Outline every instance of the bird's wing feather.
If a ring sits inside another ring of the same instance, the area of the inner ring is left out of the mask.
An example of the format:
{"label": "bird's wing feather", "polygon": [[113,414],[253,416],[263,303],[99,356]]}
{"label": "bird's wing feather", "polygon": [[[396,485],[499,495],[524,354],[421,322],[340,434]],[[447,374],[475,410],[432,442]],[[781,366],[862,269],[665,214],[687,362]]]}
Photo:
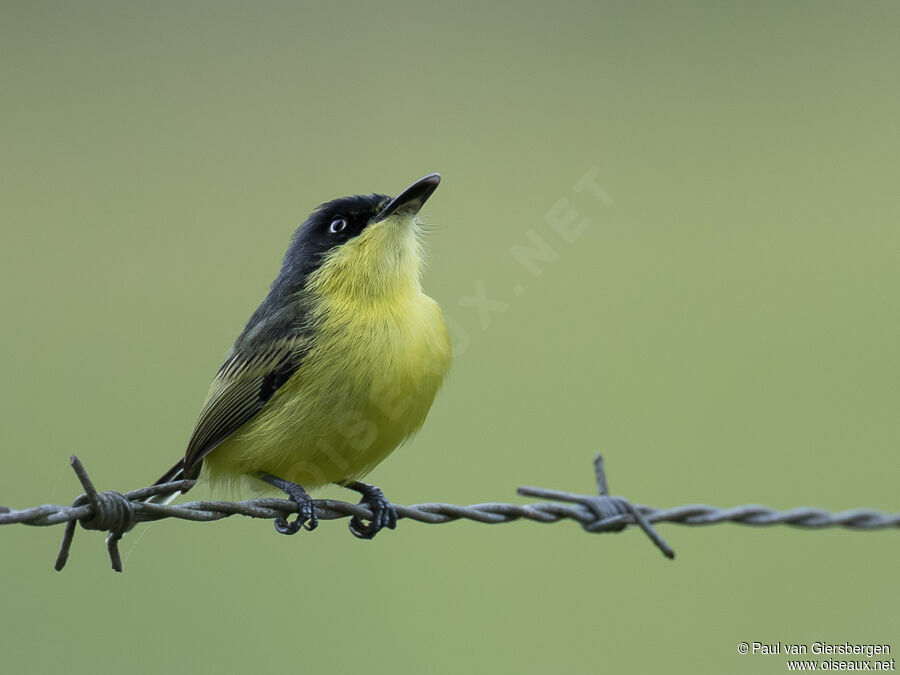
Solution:
{"label": "bird's wing feather", "polygon": [[298,369],[304,350],[305,341],[301,335],[296,334],[291,336],[274,340],[261,347],[257,344],[252,351],[237,349],[222,366],[212,384],[185,453],[184,462],[184,474],[186,478],[196,478],[199,473],[202,459],[210,452],[255,415],[275,393]]}

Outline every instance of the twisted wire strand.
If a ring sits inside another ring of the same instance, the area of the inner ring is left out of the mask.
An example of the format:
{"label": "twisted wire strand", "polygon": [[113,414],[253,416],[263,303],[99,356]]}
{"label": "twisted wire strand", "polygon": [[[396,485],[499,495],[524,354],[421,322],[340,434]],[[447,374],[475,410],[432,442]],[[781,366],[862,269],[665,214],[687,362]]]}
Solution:
{"label": "twisted wire strand", "polygon": [[[799,528],[819,529],[836,527],[860,530],[900,529],[900,514],[862,508],[833,512],[811,507],[801,507],[780,511],[754,504],[723,508],[701,504],[691,504],[662,509],[646,505],[633,505],[624,498],[608,496],[602,457],[595,457],[595,474],[600,495],[587,495],[536,487],[519,487],[518,494],[550,501],[521,504],[491,502],[468,505],[433,503],[394,506],[399,518],[430,524],[450,523],[463,519],[486,524],[498,524],[524,520],[545,523],[574,520],[589,532],[614,532],[638,525],[667,557],[674,558],[674,553],[651,525],[662,522],[692,526],[714,525],[728,522],[756,526],[788,525]],[[178,481],[136,490],[123,494],[115,492],[97,492],[80,461],[74,455],[69,462],[86,491],[69,506],[48,504],[17,510],[0,506],[0,525],[15,524],[49,526],[66,523],[66,531],[55,568],[63,569],[76,526],[110,532],[107,542],[113,569],[122,571],[116,543],[135,524],[172,518],[200,522],[216,521],[236,515],[268,520],[297,513],[297,505],[291,501],[273,498],[260,498],[241,501],[202,500],[166,505],[142,502],[148,497],[191,488],[195,481]],[[314,501],[319,520],[333,520],[352,517],[368,520],[374,515],[365,505],[320,498]]]}
{"label": "twisted wire strand", "polygon": [[[692,526],[711,525],[729,522],[738,524],[761,526],[788,525],[800,528],[817,529],[839,527],[847,529],[875,530],[900,527],[900,513],[892,514],[863,508],[832,512],[812,507],[801,507],[780,511],[764,506],[751,504],[725,508],[701,504],[690,504],[663,509],[645,505],[635,505],[637,509],[651,524],[664,522]],[[498,524],[524,520],[545,523],[573,520],[585,525],[595,523],[596,517],[587,507],[547,503],[521,505],[507,503],[489,502],[467,505],[440,503],[425,503],[405,506],[394,504],[398,517],[428,524],[442,524],[464,519],[487,524]],[[271,498],[261,498],[236,502],[209,500],[189,502],[177,505],[135,504],[136,522],[151,522],[171,518],[200,522],[216,521],[236,515],[259,519],[273,519],[281,515],[295,514],[298,510],[293,502]],[[92,513],[91,505],[73,506],[47,504],[19,510],[0,507],[0,525],[21,524],[36,526],[52,526],[89,517]],[[367,520],[372,514],[366,506],[329,499],[314,500],[319,520],[333,520],[356,516]],[[625,515],[609,518],[605,529],[612,530],[621,524],[632,525]]]}

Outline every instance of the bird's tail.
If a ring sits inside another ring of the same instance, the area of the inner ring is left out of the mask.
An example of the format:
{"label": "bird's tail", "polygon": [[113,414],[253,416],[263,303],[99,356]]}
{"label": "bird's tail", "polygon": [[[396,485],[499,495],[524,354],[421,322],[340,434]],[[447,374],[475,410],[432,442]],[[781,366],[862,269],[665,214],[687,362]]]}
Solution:
{"label": "bird's tail", "polygon": [[[170,482],[182,480],[184,477],[183,467],[184,463],[181,459],[153,484],[155,486]],[[166,505],[173,501],[181,491],[176,489],[172,492],[163,493],[149,497],[144,500],[145,503],[152,503]]]}

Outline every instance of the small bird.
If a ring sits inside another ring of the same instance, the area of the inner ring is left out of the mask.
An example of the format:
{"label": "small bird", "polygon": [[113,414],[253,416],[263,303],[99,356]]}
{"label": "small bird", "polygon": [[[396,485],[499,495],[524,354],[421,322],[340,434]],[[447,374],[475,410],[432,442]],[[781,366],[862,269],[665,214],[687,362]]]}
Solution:
{"label": "small bird", "polygon": [[[451,346],[442,310],[421,288],[423,256],[419,210],[440,184],[440,174],[434,173],[420,179],[394,198],[379,194],[349,196],[321,204],[295,232],[269,293],[247,322],[212,384],[183,457],[156,484],[202,476],[214,485],[272,487],[282,490],[299,507],[296,520],[276,519],[276,530],[287,535],[317,527],[317,515],[308,491],[332,483],[357,491],[374,516],[368,524],[352,518],[350,528],[357,537],[372,538],[384,527],[395,528],[398,514],[378,487],[358,481],[421,427],[450,366]],[[177,491],[157,499],[167,502],[177,496]]]}

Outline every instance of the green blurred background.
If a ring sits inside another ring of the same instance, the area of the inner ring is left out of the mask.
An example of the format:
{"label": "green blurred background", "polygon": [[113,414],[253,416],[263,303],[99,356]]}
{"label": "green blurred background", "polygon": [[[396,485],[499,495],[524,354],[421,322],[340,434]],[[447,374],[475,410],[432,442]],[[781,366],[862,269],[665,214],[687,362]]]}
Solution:
{"label": "green blurred background", "polygon": [[[1,11],[0,296],[4,326],[0,359],[0,504],[68,503],[80,491],[66,459],[78,452],[101,489],[131,490],[153,480],[181,454],[213,373],[274,276],[291,232],[318,203],[347,193],[398,191],[426,172],[441,171],[445,180],[423,214],[434,227],[425,286],[450,315],[458,354],[453,371],[422,432],[370,476],[398,503],[512,500],[520,483],[591,492],[593,452],[605,452],[612,491],[657,506],[689,504],[899,508],[897,472],[900,437],[900,114],[896,3],[595,3],[496,4],[3,2]],[[51,570],[61,529],[2,528],[0,639],[6,673],[468,672],[783,672],[784,658],[737,655],[741,640],[898,642],[897,533],[660,526],[679,558],[669,563],[637,532],[591,537],[573,524],[402,526],[368,544],[353,539],[340,522],[288,539],[264,522],[235,518],[206,526],[172,521],[136,529],[123,543],[125,575],[110,572],[100,533],[79,533],[66,571]],[[551,227],[546,214],[574,208],[590,225],[571,243]],[[529,269],[510,251],[537,241],[551,252]],[[505,306],[482,317],[470,302],[480,292]],[[575,187],[589,173],[612,201]]]}

